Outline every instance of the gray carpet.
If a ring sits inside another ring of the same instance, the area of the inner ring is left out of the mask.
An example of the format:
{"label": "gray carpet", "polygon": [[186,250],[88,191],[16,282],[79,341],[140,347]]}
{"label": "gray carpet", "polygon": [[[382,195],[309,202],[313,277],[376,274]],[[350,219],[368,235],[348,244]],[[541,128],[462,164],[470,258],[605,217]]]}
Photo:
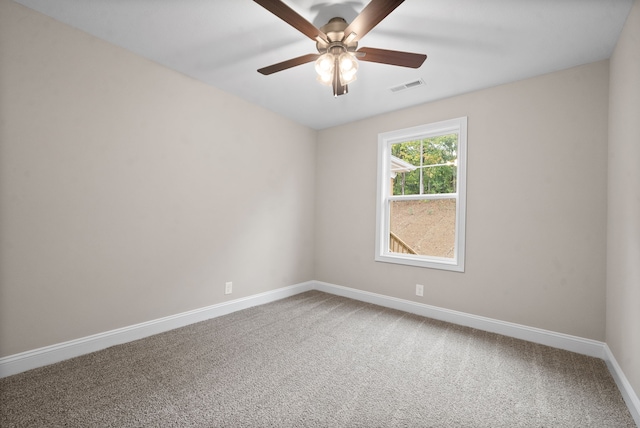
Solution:
{"label": "gray carpet", "polygon": [[0,427],[456,427],[636,427],[603,361],[568,352],[408,314],[315,291],[263,305],[0,380]]}

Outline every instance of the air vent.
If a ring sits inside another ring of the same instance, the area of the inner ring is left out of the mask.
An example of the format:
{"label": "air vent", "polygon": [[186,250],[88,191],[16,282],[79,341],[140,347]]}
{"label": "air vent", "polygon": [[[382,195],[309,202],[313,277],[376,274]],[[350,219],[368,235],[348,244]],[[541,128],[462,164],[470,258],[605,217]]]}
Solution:
{"label": "air vent", "polygon": [[390,88],[390,91],[394,93],[421,86],[425,85],[424,81],[421,79],[420,79],[400,85]]}

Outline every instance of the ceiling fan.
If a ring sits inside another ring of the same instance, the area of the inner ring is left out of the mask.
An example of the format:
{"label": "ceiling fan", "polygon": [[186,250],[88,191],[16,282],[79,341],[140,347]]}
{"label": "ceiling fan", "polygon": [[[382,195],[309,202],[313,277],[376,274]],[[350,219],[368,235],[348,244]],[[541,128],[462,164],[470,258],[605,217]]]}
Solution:
{"label": "ceiling fan", "polygon": [[363,48],[357,49],[359,40],[363,37],[405,0],[372,0],[349,25],[343,18],[337,17],[333,18],[325,25],[319,29],[309,22],[280,0],[253,0],[257,3],[308,37],[316,42],[317,54],[308,54],[262,68],[257,71],[264,75],[268,75],[307,63],[315,61],[315,68],[320,82],[333,88],[334,97],[348,93],[348,84],[355,80],[359,60],[412,68],[419,68],[426,59],[426,55],[399,51],[371,48]]}

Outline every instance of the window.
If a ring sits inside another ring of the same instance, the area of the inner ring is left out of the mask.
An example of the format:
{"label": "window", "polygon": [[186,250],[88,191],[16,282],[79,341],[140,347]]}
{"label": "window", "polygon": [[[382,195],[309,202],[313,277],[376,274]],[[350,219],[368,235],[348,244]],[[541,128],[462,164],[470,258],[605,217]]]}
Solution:
{"label": "window", "polygon": [[431,124],[379,134],[378,149],[378,192],[377,207],[376,260],[379,261],[464,272],[466,169],[466,138],[467,118],[463,117]]}

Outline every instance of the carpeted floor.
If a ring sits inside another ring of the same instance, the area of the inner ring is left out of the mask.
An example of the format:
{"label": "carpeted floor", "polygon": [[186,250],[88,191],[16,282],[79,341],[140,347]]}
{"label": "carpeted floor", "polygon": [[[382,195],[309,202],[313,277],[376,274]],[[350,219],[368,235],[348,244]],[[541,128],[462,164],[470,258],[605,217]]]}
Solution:
{"label": "carpeted floor", "polygon": [[314,291],[285,299],[6,378],[0,380],[0,427],[450,427],[636,427],[604,362],[594,358],[400,312]]}

